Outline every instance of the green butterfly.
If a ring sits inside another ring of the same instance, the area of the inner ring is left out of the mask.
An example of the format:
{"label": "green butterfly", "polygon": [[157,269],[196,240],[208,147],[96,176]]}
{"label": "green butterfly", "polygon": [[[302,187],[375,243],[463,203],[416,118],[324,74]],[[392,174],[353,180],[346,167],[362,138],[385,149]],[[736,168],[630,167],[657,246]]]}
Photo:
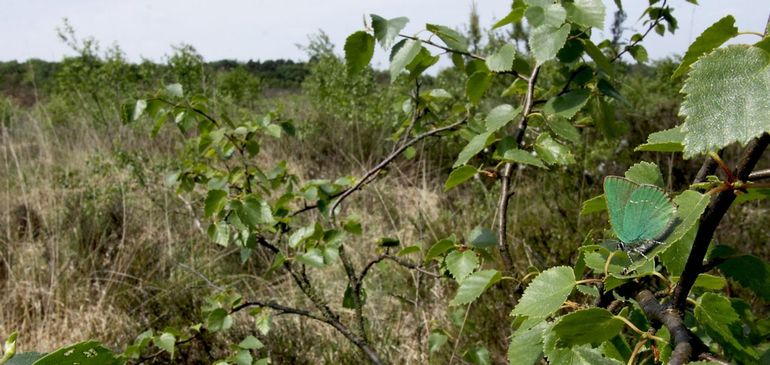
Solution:
{"label": "green butterfly", "polygon": [[676,208],[665,192],[657,186],[646,184],[638,184],[625,178],[616,176],[607,176],[604,180],[604,189],[611,225],[619,241],[618,245],[622,250],[629,248],[643,255],[655,244],[660,244],[673,226]]}

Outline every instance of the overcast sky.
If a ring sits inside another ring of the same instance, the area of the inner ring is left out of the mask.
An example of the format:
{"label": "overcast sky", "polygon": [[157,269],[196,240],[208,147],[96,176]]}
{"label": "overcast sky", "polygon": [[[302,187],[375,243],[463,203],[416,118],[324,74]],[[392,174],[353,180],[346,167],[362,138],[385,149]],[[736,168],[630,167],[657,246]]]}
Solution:
{"label": "overcast sky", "polygon": [[[228,59],[259,60],[284,58],[302,60],[307,58],[296,44],[307,44],[309,35],[321,29],[328,33],[340,53],[346,36],[362,28],[364,15],[373,13],[386,17],[407,16],[411,20],[404,32],[412,33],[421,29],[428,22],[464,28],[473,0],[224,0],[214,1],[192,0],[0,0],[0,60],[37,58],[55,60],[72,53],[57,37],[56,30],[67,17],[79,37],[92,36],[105,48],[117,43],[132,62],[146,58],[159,61],[172,52],[171,45],[191,44],[208,60]],[[674,35],[661,38],[654,34],[645,43],[651,58],[657,58],[683,53],[690,42],[707,27],[726,14],[734,14],[739,30],[762,32],[770,10],[768,0],[699,0],[699,7],[680,0],[669,0],[681,27]],[[511,1],[476,0],[482,24],[487,26],[508,13]],[[644,27],[638,19],[648,0],[625,0],[624,5],[628,14],[627,27],[640,30]],[[606,0],[608,25],[616,8],[613,1]],[[385,56],[380,49],[373,62],[380,67],[385,66]],[[755,42],[750,38],[741,38],[745,42]]]}

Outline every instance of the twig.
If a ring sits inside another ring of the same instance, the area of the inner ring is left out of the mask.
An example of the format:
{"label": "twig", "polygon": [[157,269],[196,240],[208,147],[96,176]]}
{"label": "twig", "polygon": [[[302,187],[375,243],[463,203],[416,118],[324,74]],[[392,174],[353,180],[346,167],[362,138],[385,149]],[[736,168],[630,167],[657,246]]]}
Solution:
{"label": "twig", "polygon": [[[610,60],[611,63],[618,59],[624,54],[630,51],[631,47],[632,48],[642,41],[664,18],[661,12],[658,16],[650,25],[640,38],[626,46],[623,50]],[[659,8],[665,9],[667,4],[667,0],[664,0]]]}
{"label": "twig", "polygon": [[766,179],[770,179],[770,169],[763,169],[765,170],[761,170],[753,172],[749,175],[748,180],[753,181],[761,180]]}
{"label": "twig", "polygon": [[331,205],[330,213],[333,218],[336,217],[336,209],[342,202],[354,192],[358,190],[364,185],[370,182],[375,175],[389,164],[405,150],[416,143],[425,138],[448,130],[451,130],[465,123],[468,119],[467,116],[461,120],[446,126],[434,129],[430,131],[421,134],[403,144],[397,149],[377,165],[364,174],[364,176],[352,187],[345,190],[335,202]]}
{"label": "twig", "polygon": [[[417,41],[437,48],[443,50],[448,53],[452,53],[461,55],[469,57],[477,60],[486,61],[486,59],[482,56],[465,51],[461,51],[457,50],[435,43],[430,40],[420,39],[420,38],[403,34],[399,34],[400,37]],[[511,71],[496,72],[502,74],[510,74],[524,81],[528,81],[528,78],[522,75],[517,72],[511,70]]]}
{"label": "twig", "polygon": [[[509,192],[511,176],[516,164],[509,162],[505,164],[501,178],[501,190],[500,199],[498,205],[498,229],[497,236],[499,249],[505,266],[505,270],[509,272],[513,269],[513,257],[507,242],[507,211],[509,200],[511,195]],[[536,65],[529,79],[522,115],[516,130],[515,136],[517,147],[521,147],[527,126],[527,118],[532,109],[534,97],[534,89],[539,73],[540,65]]]}

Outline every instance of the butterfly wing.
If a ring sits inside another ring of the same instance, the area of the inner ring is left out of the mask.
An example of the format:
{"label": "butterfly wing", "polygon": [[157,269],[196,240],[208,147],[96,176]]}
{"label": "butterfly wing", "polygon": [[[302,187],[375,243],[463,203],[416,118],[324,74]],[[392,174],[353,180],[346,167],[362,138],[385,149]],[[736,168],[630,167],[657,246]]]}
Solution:
{"label": "butterfly wing", "polygon": [[625,226],[625,219],[627,206],[632,194],[639,186],[639,185],[627,179],[616,176],[607,176],[604,180],[604,185],[605,197],[611,225],[618,238],[623,242],[632,242],[626,239],[630,237]]}
{"label": "butterfly wing", "polygon": [[624,242],[629,243],[644,241],[655,240],[665,233],[670,224],[673,219],[675,209],[674,205],[663,190],[656,186],[650,185],[642,185],[633,191],[625,207],[623,221],[624,237],[620,237]]}

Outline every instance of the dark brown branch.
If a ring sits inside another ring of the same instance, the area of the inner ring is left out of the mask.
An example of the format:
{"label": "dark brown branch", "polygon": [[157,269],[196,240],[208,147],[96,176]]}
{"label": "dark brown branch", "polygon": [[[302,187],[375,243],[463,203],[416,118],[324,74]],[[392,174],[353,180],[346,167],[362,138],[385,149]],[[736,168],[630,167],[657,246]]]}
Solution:
{"label": "dark brown branch", "polygon": [[[298,273],[293,265],[291,260],[286,260],[283,265],[303,293],[321,313],[321,315],[316,315],[304,310],[282,306],[272,302],[249,302],[263,304],[268,307],[287,313],[300,315],[318,320],[325,323],[329,324],[359,348],[369,359],[371,363],[379,365],[384,363],[375,350],[371,348],[366,339],[354,333],[346,326],[341,322],[339,316],[332,310],[321,296],[315,289],[304,271]],[[280,250],[262,237],[258,237],[258,243],[275,254],[280,253]]]}
{"label": "dark brown branch", "polygon": [[336,216],[335,211],[340,204],[348,197],[363,186],[373,180],[373,177],[381,170],[387,166],[406,149],[423,139],[445,131],[451,130],[465,123],[468,118],[466,117],[459,121],[443,127],[437,128],[427,132],[423,133],[404,143],[397,149],[377,165],[364,174],[364,176],[353,187],[346,189],[332,205],[330,211],[332,217]]}
{"label": "dark brown branch", "polygon": [[425,269],[421,266],[403,259],[391,255],[385,254],[377,257],[368,263],[364,268],[359,276],[359,280],[362,281],[368,273],[369,270],[376,264],[385,260],[390,260],[394,262],[403,267],[414,270],[419,272],[439,279],[443,275],[433,272],[429,271]]}
{"label": "dark brown branch", "polygon": [[660,304],[655,297],[653,293],[648,290],[642,290],[636,296],[636,300],[638,301],[648,320],[660,323],[666,327],[671,335],[673,350],[669,363],[674,365],[685,364],[691,359],[693,352],[693,348],[691,344],[692,336],[683,321],[680,313],[674,309],[670,309]]}
{"label": "dark brown branch", "polygon": [[[732,190],[720,192],[707,208],[701,218],[692,249],[679,282],[675,289],[673,297],[673,305],[677,310],[683,311],[687,297],[698,275],[704,271],[703,261],[717,227],[736,197]],[[761,156],[770,142],[770,136],[766,133],[751,142],[742,155],[734,174],[740,181],[746,181]]]}
{"label": "dark brown branch", "polygon": [[[498,205],[498,232],[497,230],[498,245],[505,269],[508,273],[513,270],[513,257],[507,242],[507,215],[508,205],[511,194],[509,191],[511,177],[514,170],[517,165],[513,163],[507,162],[504,166],[501,178],[501,190],[500,199]],[[539,74],[540,66],[538,65],[533,70],[529,80],[521,118],[516,129],[515,136],[517,147],[521,148],[526,131],[527,125],[527,118],[532,109],[536,82]]]}
{"label": "dark brown branch", "polygon": [[305,310],[289,307],[272,302],[249,301],[234,307],[231,313],[250,307],[265,307],[273,309],[277,311],[281,314],[295,314],[316,320],[327,324],[333,327],[362,350],[369,358],[372,363],[379,365],[384,363],[376,352],[367,344],[365,340],[356,335],[338,320],[332,319],[325,316],[320,316]]}

